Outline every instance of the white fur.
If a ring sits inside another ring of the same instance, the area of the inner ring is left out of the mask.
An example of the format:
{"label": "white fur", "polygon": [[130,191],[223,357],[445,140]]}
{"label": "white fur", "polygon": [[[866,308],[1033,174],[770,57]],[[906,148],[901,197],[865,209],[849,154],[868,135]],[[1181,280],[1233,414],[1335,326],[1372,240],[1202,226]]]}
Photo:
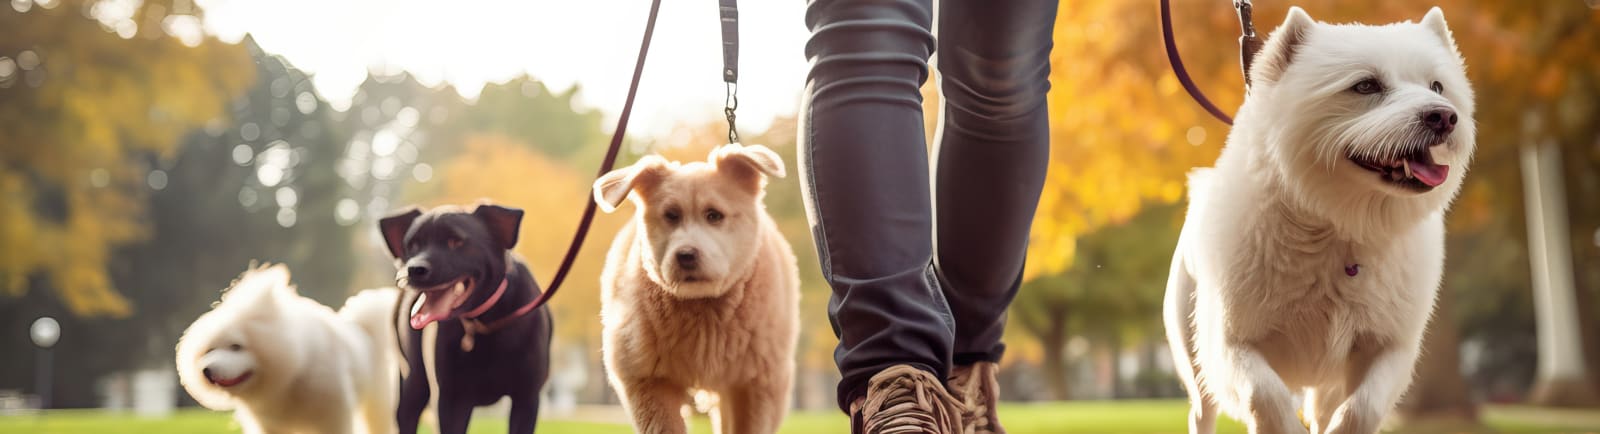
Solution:
{"label": "white fur", "polygon": [[[394,333],[388,323],[399,291],[391,288],[362,291],[348,299],[339,313],[296,293],[286,268],[280,265],[247,270],[224,295],[214,309],[198,318],[184,333],[176,349],[178,372],[183,387],[203,405],[214,410],[235,410],[235,418],[246,433],[391,433],[395,431],[393,412],[397,392]],[[219,378],[235,378],[248,372],[252,376],[237,385],[222,387],[208,380],[202,372],[208,368]]]}
{"label": "white fur", "polygon": [[[1421,22],[1376,26],[1319,24],[1294,7],[1266,45],[1251,72],[1253,85],[1215,168],[1195,170],[1190,179],[1190,207],[1174,257],[1166,295],[1165,320],[1178,371],[1192,399],[1191,433],[1212,433],[1218,409],[1246,422],[1252,433],[1307,433],[1296,414],[1293,395],[1304,392],[1306,421],[1316,433],[1374,433],[1411,381],[1413,367],[1441,278],[1444,243],[1443,215],[1458,191],[1475,143],[1473,94],[1440,9],[1434,7]],[[1435,162],[1451,166],[1446,181],[1424,194],[1394,186],[1345,157],[1393,155],[1401,148],[1416,147],[1417,112],[1432,107],[1451,107],[1461,120],[1443,143],[1430,147]],[[1363,77],[1377,77],[1386,87],[1382,96],[1360,95],[1349,89]],[[1360,264],[1357,276],[1346,276],[1346,265]],[[1444,85],[1442,95],[1429,89],[1434,80]]]}

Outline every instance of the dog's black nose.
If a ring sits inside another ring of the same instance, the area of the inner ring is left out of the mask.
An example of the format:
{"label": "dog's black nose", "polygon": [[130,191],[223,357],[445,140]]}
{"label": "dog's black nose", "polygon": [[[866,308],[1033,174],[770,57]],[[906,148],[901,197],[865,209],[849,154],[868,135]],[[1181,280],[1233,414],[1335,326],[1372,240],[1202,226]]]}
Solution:
{"label": "dog's black nose", "polygon": [[212,378],[209,368],[203,368],[202,371],[203,376],[207,378]]}
{"label": "dog's black nose", "polygon": [[1454,127],[1458,120],[1458,115],[1452,110],[1445,107],[1426,111],[1421,114],[1423,124],[1432,131],[1441,136],[1446,135],[1453,131]]}
{"label": "dog's black nose", "polygon": [[407,267],[407,277],[414,280],[425,278],[429,273],[429,268],[425,265],[411,265]]}
{"label": "dog's black nose", "polygon": [[698,253],[697,249],[691,248],[684,248],[677,251],[675,255],[679,267],[686,270],[693,270],[697,268],[698,264]]}

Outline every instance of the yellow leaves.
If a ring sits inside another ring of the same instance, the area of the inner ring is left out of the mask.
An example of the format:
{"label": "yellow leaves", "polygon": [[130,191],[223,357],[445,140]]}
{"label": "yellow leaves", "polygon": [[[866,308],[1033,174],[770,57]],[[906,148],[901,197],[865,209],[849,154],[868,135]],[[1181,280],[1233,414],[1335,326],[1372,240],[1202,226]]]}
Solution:
{"label": "yellow leaves", "polygon": [[[18,205],[33,203],[33,196],[27,187],[26,180],[18,173],[0,171],[0,220],[6,223],[0,225],[0,246],[36,246],[35,235],[38,231],[29,209]],[[4,260],[0,260],[0,292],[13,296],[22,296],[26,289],[28,272],[38,266],[38,255],[30,254],[9,248],[3,251]]]}
{"label": "yellow leaves", "polygon": [[[1215,122],[1192,101],[1170,70],[1165,57],[1153,5],[1136,2],[1099,2],[1064,6],[1056,27],[1050,91],[1052,164],[1032,229],[1025,280],[1063,272],[1072,264],[1077,238],[1100,228],[1129,221],[1147,202],[1172,203],[1182,199],[1184,175],[1194,166],[1211,164],[1222,140],[1207,140],[1204,129],[1192,145],[1189,137],[1191,128]],[[1208,2],[1180,1],[1174,6],[1180,47],[1197,82],[1215,102],[1228,109],[1243,101],[1233,42],[1231,9]]]}
{"label": "yellow leaves", "polygon": [[1175,96],[1181,91],[1183,90],[1181,84],[1175,75],[1167,74],[1169,75],[1162,75],[1157,82],[1157,88],[1161,95],[1170,97]]}
{"label": "yellow leaves", "polygon": [[1185,187],[1182,183],[1172,180],[1168,180],[1163,183],[1159,195],[1161,201],[1168,204],[1175,203],[1183,198]]}
{"label": "yellow leaves", "polygon": [[221,115],[227,103],[254,81],[254,68],[243,48],[208,40],[193,49],[167,37],[122,39],[81,14],[85,1],[71,1],[52,9],[34,8],[30,13],[0,13],[0,56],[18,56],[24,52],[39,59],[38,66],[0,90],[0,146],[0,251],[0,292],[18,296],[30,286],[52,288],[74,315],[126,317],[133,309],[114,287],[105,269],[115,247],[145,237],[144,202],[148,156],[169,156],[183,134]]}
{"label": "yellow leaves", "polygon": [[[1183,199],[1185,175],[1191,167],[1211,165],[1228,133],[1190,98],[1167,65],[1154,2],[1063,2],[1055,30],[1050,92],[1052,165],[1032,230],[1026,278],[1031,280],[1067,269],[1073,260],[1073,239],[1128,219],[1148,203],[1174,203]],[[1479,109],[1480,150],[1518,142],[1523,113],[1563,98],[1581,80],[1594,81],[1600,66],[1600,16],[1579,2],[1501,2],[1474,0],[1446,0],[1441,2],[1480,99]],[[1242,79],[1238,64],[1237,23],[1229,3],[1210,0],[1173,0],[1175,42],[1196,84],[1227,113],[1243,102]],[[1296,2],[1320,21],[1380,23],[1420,19],[1429,6],[1403,2],[1308,0]],[[1496,212],[1483,203],[1492,195],[1469,188],[1458,205],[1460,217],[1476,226]],[[1289,2],[1257,3],[1255,24],[1261,32],[1271,32],[1286,13]]]}

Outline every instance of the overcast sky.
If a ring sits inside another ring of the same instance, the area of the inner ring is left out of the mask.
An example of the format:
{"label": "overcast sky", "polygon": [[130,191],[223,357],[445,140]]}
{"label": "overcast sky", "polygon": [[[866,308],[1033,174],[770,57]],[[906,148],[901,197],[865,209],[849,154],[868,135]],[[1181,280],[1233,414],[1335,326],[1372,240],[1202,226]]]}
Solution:
{"label": "overcast sky", "polygon": [[[468,96],[475,96],[482,85],[528,73],[560,91],[576,83],[582,86],[581,103],[604,111],[612,123],[622,104],[650,4],[650,0],[469,0],[447,1],[378,0],[200,0],[210,32],[231,43],[250,33],[266,51],[284,56],[293,65],[312,74],[318,91],[338,108],[345,107],[368,70],[407,70],[427,84],[450,82]],[[720,120],[724,88],[720,78],[721,54],[717,2],[712,0],[664,0],[629,131],[662,134],[678,123]],[[741,2],[740,126],[749,134],[765,128],[772,117],[795,112],[807,66],[801,50],[807,34],[802,18],[803,0],[749,0]]]}

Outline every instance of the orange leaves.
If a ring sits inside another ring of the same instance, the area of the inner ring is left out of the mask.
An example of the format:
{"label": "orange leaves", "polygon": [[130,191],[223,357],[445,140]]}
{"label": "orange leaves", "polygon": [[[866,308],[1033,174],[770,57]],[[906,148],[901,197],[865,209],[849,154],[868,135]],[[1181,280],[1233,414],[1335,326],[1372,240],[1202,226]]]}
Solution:
{"label": "orange leaves", "polygon": [[[1223,140],[1216,123],[1193,102],[1174,78],[1164,56],[1154,2],[1064,2],[1058,18],[1053,55],[1050,95],[1052,163],[1031,234],[1026,279],[1060,273],[1072,265],[1077,238],[1105,226],[1125,223],[1149,203],[1171,203],[1182,198],[1182,183],[1189,168],[1212,162]],[[1208,96],[1227,110],[1242,101],[1230,7],[1218,2],[1179,1],[1174,5],[1175,29],[1188,67]],[[1197,126],[1202,132],[1189,134]]]}
{"label": "orange leaves", "polygon": [[[1071,264],[1074,239],[1108,224],[1122,222],[1151,202],[1169,203],[1182,199],[1184,176],[1190,167],[1211,165],[1227,134],[1227,127],[1207,116],[1177,82],[1164,55],[1156,2],[1087,2],[1063,1],[1055,34],[1050,91],[1052,166],[1032,231],[1027,277],[1031,279],[1063,270]],[[1478,93],[1479,105],[1479,150],[1489,150],[1520,142],[1524,112],[1531,110],[1551,112],[1568,93],[1586,88],[1573,83],[1600,81],[1600,15],[1579,2],[1504,2],[1481,0],[1440,1]],[[1227,113],[1243,102],[1242,76],[1238,66],[1237,23],[1229,3],[1212,0],[1174,0],[1172,6],[1177,47],[1199,88]],[[1320,21],[1382,23],[1420,19],[1432,4],[1420,2],[1305,0],[1294,2]],[[1289,2],[1257,2],[1254,18],[1259,32],[1271,32],[1286,13]],[[1467,195],[1465,201],[1488,200],[1489,194]]]}

